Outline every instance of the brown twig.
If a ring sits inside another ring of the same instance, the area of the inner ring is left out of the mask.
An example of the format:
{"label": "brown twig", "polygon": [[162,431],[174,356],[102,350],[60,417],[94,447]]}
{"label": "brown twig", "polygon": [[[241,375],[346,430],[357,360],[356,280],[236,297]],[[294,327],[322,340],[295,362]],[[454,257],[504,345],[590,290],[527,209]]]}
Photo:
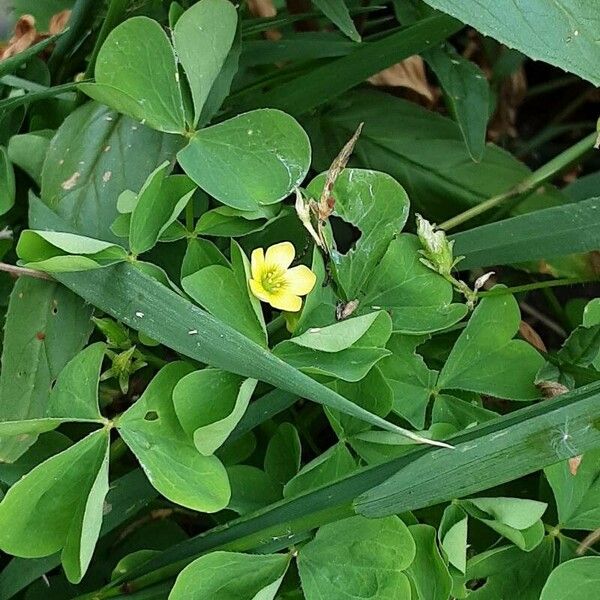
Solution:
{"label": "brown twig", "polygon": [[16,277],[25,276],[40,279],[48,280],[52,280],[51,276],[44,272],[36,270],[9,264],[8,263],[0,262],[0,270],[8,273]]}

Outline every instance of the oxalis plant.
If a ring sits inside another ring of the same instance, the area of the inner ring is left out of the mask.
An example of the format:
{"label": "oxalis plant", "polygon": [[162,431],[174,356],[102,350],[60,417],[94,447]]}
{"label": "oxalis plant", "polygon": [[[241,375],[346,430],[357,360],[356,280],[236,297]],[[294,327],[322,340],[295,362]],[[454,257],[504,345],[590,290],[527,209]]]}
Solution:
{"label": "oxalis plant", "polygon": [[[600,211],[596,122],[587,108],[598,82],[600,9],[593,0],[541,4],[436,0],[397,0],[386,6],[329,0],[305,4],[233,4],[229,0],[66,2],[15,0],[16,29],[0,60],[0,253],[0,304],[5,315],[0,393],[0,600],[212,599],[557,600],[598,598],[600,580],[600,303],[597,294]],[[525,127],[513,117],[519,109],[530,119]]]}

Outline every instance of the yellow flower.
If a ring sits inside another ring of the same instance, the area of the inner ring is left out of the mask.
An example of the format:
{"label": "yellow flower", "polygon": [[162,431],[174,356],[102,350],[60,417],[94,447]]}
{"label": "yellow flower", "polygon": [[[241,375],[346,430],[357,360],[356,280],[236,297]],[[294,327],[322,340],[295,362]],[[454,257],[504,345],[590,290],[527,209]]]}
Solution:
{"label": "yellow flower", "polygon": [[263,248],[258,248],[253,251],[251,257],[251,272],[252,276],[248,282],[253,295],[277,309],[290,312],[298,312],[303,304],[300,296],[308,294],[313,288],[316,282],[316,276],[309,268],[303,265],[289,268],[295,256],[295,250],[293,244],[289,242],[282,242],[269,247],[264,253]]}

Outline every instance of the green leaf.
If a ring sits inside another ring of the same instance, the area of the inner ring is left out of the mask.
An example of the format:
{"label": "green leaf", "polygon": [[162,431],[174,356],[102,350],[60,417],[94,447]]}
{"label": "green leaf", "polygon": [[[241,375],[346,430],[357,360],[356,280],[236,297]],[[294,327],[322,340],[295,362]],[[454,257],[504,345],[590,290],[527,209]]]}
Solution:
{"label": "green leaf", "polygon": [[190,600],[208,598],[216,600],[273,600],[289,565],[289,556],[284,554],[246,554],[230,552],[214,552],[199,558],[191,563],[181,571],[169,596],[169,600]]}
{"label": "green leaf", "polygon": [[356,462],[344,443],[340,442],[335,445],[307,464],[284,486],[284,497],[293,497],[305,492],[319,487],[325,484],[338,479],[354,471],[357,467]]}
{"label": "green leaf", "polygon": [[16,248],[17,254],[25,266],[52,273],[61,272],[84,271],[103,267],[127,260],[127,251],[123,248],[114,244],[95,239],[64,232],[24,230],[21,234]]}
{"label": "green leaf", "polygon": [[119,241],[110,228],[118,214],[116,206],[118,196],[125,190],[140,190],[148,174],[166,159],[170,160],[181,143],[179,138],[158,133],[93,102],[89,102],[72,112],[63,122],[51,142],[42,171],[42,199],[45,204],[65,220],[70,228],[30,224],[33,228],[61,230],[113,242]]}
{"label": "green leaf", "polygon": [[489,106],[490,90],[488,83],[483,73],[474,62],[464,58],[448,44],[440,48],[427,51],[424,55],[425,60],[436,76],[443,90],[445,102],[449,111],[458,124],[469,154],[473,160],[478,162],[482,159],[485,148],[487,124],[490,112]]}
{"label": "green leaf", "polygon": [[485,10],[481,10],[481,5],[475,0],[425,0],[430,6],[450,14],[478,30],[483,34],[491,36],[511,48],[515,48],[536,60],[541,60],[577,74],[598,86],[600,82],[596,67],[600,54],[597,44],[595,11],[596,7],[594,0],[583,0],[575,5],[565,0],[553,0],[553,2],[515,3],[511,0],[500,0]]}
{"label": "green leaf", "polygon": [[176,385],[173,391],[173,401],[175,412],[183,429],[194,441],[196,447],[200,453],[206,456],[212,455],[225,441],[245,413],[257,382],[252,379],[244,380],[236,375],[216,369],[202,369],[184,376]]}
{"label": "green leaf", "polygon": [[416,600],[448,600],[452,586],[452,579],[436,545],[436,529],[428,525],[419,524],[408,527],[415,542],[416,552],[414,560],[408,568],[406,572],[417,592]]}
{"label": "green leaf", "polygon": [[[85,273],[55,274],[56,278],[108,314],[157,341],[197,361],[244,376],[267,382],[274,386],[389,430],[399,433],[422,443],[429,442],[362,409],[328,388],[288,365],[260,346],[138,270],[132,265],[124,263],[104,269],[96,269]],[[189,335],[192,330],[202,331],[202,336]]]}
{"label": "green leaf", "polygon": [[[108,430],[102,429],[91,434],[68,449],[44,461],[12,486],[0,505],[0,548],[10,554],[29,558],[47,556],[62,549],[62,560],[68,579],[73,582],[78,582],[89,565],[102,522],[103,502],[108,489]],[[30,535],[35,530],[35,536]]]}
{"label": "green leaf", "polygon": [[393,391],[393,410],[412,424],[415,428],[422,429],[425,425],[425,418],[428,404],[437,379],[438,373],[428,368],[421,356],[416,353],[416,347],[423,342],[423,338],[398,334],[393,334],[386,347],[393,353],[381,361],[379,367],[386,381]]}
{"label": "green leaf", "polygon": [[221,206],[203,213],[196,223],[195,233],[206,236],[225,237],[240,237],[264,229],[267,225],[275,220],[280,212],[281,205],[268,205],[253,211],[243,211],[226,206]]}
{"label": "green leaf", "polygon": [[263,347],[267,347],[266,333],[254,309],[246,279],[241,286],[241,280],[232,269],[219,265],[211,265],[182,278],[182,286],[186,293],[218,319],[234,328],[249,339]]}
{"label": "green leaf", "polygon": [[[3,342],[2,367],[0,374],[0,421],[15,421],[45,417],[51,384],[71,358],[77,354],[86,342],[92,329],[91,308],[71,292],[59,284],[51,281],[22,277],[17,280],[10,297]],[[36,440],[37,435],[30,435],[17,439],[0,436],[0,461],[12,462],[24,453]]]}
{"label": "green leaf", "polygon": [[237,22],[237,13],[234,6],[227,0],[203,0],[184,12],[178,20],[173,31],[173,41],[177,57],[184,69],[191,89],[195,111],[194,126],[198,123],[204,105],[210,93],[212,87],[224,64],[235,37]]}
{"label": "green leaf", "polygon": [[95,71],[96,84],[81,84],[80,89],[89,96],[139,121],[147,122],[150,127],[168,133],[183,133],[185,129],[184,109],[175,54],[167,36],[158,23],[146,17],[140,16],[129,19],[112,30],[106,39],[97,57]]}
{"label": "green leaf", "polygon": [[459,505],[471,516],[481,521],[514,543],[522,550],[529,551],[541,543],[544,536],[544,527],[540,519],[548,506],[544,503],[532,500],[513,498],[475,498],[459,501]]}
{"label": "green leaf", "polygon": [[241,210],[256,210],[262,204],[272,204],[280,201],[290,194],[292,190],[302,182],[310,165],[310,145],[307,135],[293,118],[278,110],[262,109],[239,115],[231,119],[196,132],[186,147],[177,154],[178,161],[186,173],[203,189],[222,203]]}
{"label": "green leaf", "polygon": [[38,131],[12,136],[9,141],[8,148],[8,156],[12,162],[26,172],[38,186],[41,184],[41,179],[43,164],[50,145],[50,141],[54,133],[53,131],[46,130],[42,131]]}
{"label": "green leaf", "polygon": [[[558,512],[558,516],[561,528],[579,530],[594,530],[600,527],[600,506],[598,502],[600,491],[600,450],[591,450],[584,453],[575,476],[571,473],[568,462],[564,461],[550,466],[545,469],[545,474],[555,496]],[[564,433],[567,437],[570,433],[568,429]]]}
{"label": "green leaf", "polygon": [[218,248],[213,242],[199,238],[188,240],[188,244],[181,268],[181,279],[193,274],[198,271],[210,265],[217,265],[229,267],[229,263]]}
{"label": "green leaf", "polygon": [[532,346],[521,340],[512,340],[513,335],[517,332],[520,320],[520,311],[516,301],[511,294],[483,298],[473,313],[468,323],[455,344],[439,376],[437,385],[438,389],[463,389],[514,400],[531,400],[539,397],[540,393],[534,385],[535,374],[543,363],[543,359]]}
{"label": "green leaf", "polygon": [[[387,174],[375,171],[358,169],[344,169],[336,180],[331,193],[335,202],[333,214],[356,227],[360,232],[360,238],[347,253],[342,253],[337,249],[333,234],[329,231],[332,243],[330,250],[333,271],[348,300],[353,300],[357,297],[364,284],[384,256],[393,238],[400,232],[408,217],[409,201],[405,191],[394,179]],[[307,194],[314,199],[319,199],[326,181],[327,173],[322,173],[313,180],[307,188]]]}
{"label": "green leaf", "polygon": [[570,598],[576,598],[580,600],[594,600],[598,594],[598,586],[600,582],[600,557],[595,556],[577,558],[558,565],[550,575],[542,590],[540,600],[566,600]]}
{"label": "green leaf", "polygon": [[154,246],[165,231],[177,218],[191,197],[196,188],[192,181],[185,176],[175,175],[168,177],[166,176],[170,163],[166,161],[151,173],[137,196],[137,200],[131,214],[129,240],[131,251],[136,255],[146,252]]}
{"label": "green leaf", "polygon": [[[437,14],[388,35],[379,40],[358,45],[355,51],[345,56],[329,61],[325,64],[312,69],[307,73],[275,86],[270,90],[261,94],[254,94],[244,106],[245,109],[266,106],[277,108],[294,115],[303,114],[343,94],[376,73],[428,48],[436,45],[460,29],[462,25],[445,15]],[[337,145],[336,154],[351,135],[346,135],[343,142]],[[359,123],[355,122],[352,134]],[[329,165],[322,165],[323,170]],[[335,85],[330,84],[335,80]]]}
{"label": "green leaf", "polygon": [[241,515],[256,511],[281,500],[281,486],[262,470],[254,466],[248,465],[234,465],[227,468],[227,472],[231,488],[231,498],[227,508],[236,512]]}
{"label": "green leaf", "polygon": [[469,561],[467,571],[467,580],[479,581],[484,580],[486,584],[469,593],[469,600],[496,600],[500,598],[519,598],[519,600],[539,600],[541,591],[547,578],[553,567],[554,555],[554,540],[547,536],[542,543],[532,552],[524,552],[513,546],[493,549],[476,556]]}
{"label": "green leaf", "polygon": [[137,457],[153,486],[163,495],[177,504],[203,512],[216,512],[225,507],[229,500],[230,491],[225,469],[217,458],[200,454],[177,420],[171,397],[178,381],[192,370],[189,364],[181,361],[169,363],[153,379],[139,400],[120,417],[117,425],[120,435]]}
{"label": "green leaf", "polygon": [[490,410],[484,408],[476,401],[469,402],[453,396],[445,394],[439,394],[435,399],[432,412],[432,421],[435,423],[439,422],[452,424],[459,430],[465,429],[474,425],[488,421],[496,418],[498,414]]}
{"label": "green leaf", "polygon": [[355,42],[361,42],[361,37],[357,30],[351,17],[348,8],[343,0],[314,0],[314,3],[323,13],[327,17],[347,36]]}
{"label": "green leaf", "polygon": [[264,463],[264,470],[273,480],[282,485],[284,485],[294,477],[298,472],[300,468],[301,456],[301,442],[296,428],[290,423],[285,422],[280,424],[268,443],[265,454]]}
{"label": "green leaf", "polygon": [[438,534],[442,549],[447,557],[448,562],[462,573],[466,572],[467,550],[468,546],[467,542],[468,522],[468,518],[464,511],[457,504],[451,503],[444,511]]}
{"label": "green leaf", "polygon": [[600,199],[592,198],[581,202],[547,208],[487,225],[480,226],[453,236],[455,254],[466,256],[459,264],[459,269],[469,269],[501,264],[509,264],[557,257],[579,252],[592,251],[600,246],[600,220],[599,213]]}
{"label": "green leaf", "polygon": [[414,541],[406,525],[396,516],[373,520],[357,516],[320,527],[314,540],[305,545],[299,552],[298,567],[304,593],[307,600],[316,600],[326,597],[355,599],[373,597],[383,600],[410,600],[411,596],[409,580],[403,571],[413,562],[416,550]]}
{"label": "green leaf", "polygon": [[106,343],[98,342],[87,347],[70,360],[60,372],[50,393],[47,409],[47,416],[63,418],[68,420],[85,419],[102,419],[98,402],[98,388],[101,368],[106,348]]}
{"label": "green leaf", "polygon": [[16,192],[14,170],[11,162],[4,147],[0,146],[0,215],[9,211],[14,205]]}
{"label": "green leaf", "polygon": [[465,305],[452,303],[453,295],[452,285],[421,262],[419,251],[421,246],[416,236],[409,234],[402,234],[392,241],[383,257],[359,294],[360,302],[359,309],[365,310],[382,308],[387,310],[392,318],[394,330],[413,335],[433,332],[447,328],[459,321],[468,313]]}

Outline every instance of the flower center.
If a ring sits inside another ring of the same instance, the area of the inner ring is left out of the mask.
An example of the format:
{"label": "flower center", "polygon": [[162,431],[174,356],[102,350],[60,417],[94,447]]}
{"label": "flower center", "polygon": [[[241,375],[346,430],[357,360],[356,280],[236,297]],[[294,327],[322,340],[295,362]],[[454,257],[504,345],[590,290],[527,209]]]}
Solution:
{"label": "flower center", "polygon": [[268,293],[275,294],[281,291],[286,286],[285,272],[278,267],[275,266],[271,267],[267,267],[264,272],[261,278],[261,284],[264,290]]}

